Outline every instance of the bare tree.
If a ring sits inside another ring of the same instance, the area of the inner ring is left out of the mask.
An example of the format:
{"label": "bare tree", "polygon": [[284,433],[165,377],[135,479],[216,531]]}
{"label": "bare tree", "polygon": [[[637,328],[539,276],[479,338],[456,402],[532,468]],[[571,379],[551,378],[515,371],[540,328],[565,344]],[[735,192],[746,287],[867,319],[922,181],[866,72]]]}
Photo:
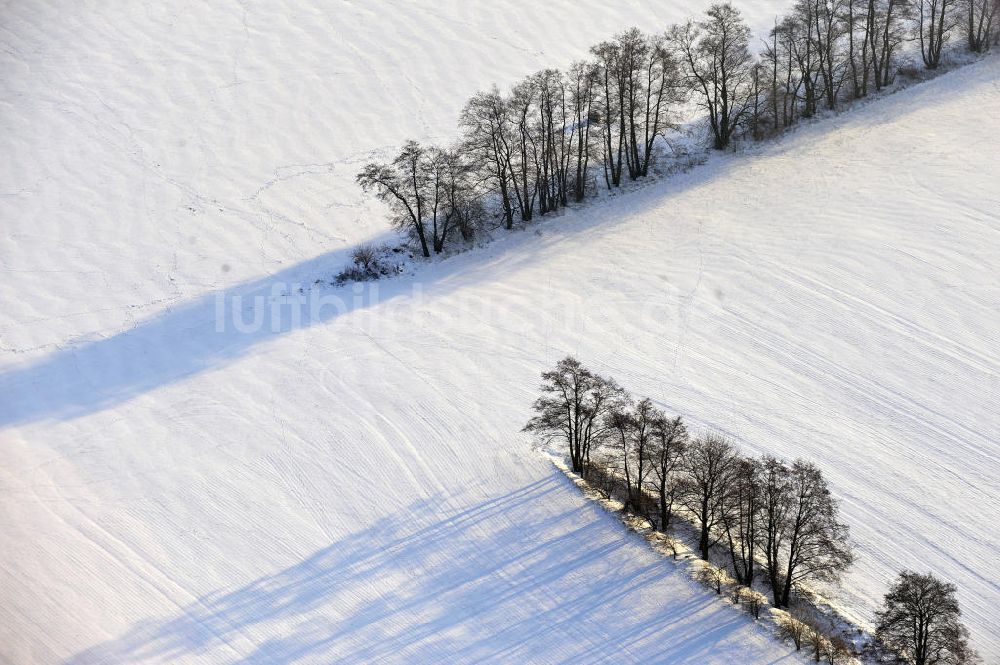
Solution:
{"label": "bare tree", "polygon": [[669,115],[669,107],[683,98],[684,92],[677,63],[668,47],[666,34],[648,37],[643,66],[644,78],[643,82],[644,98],[641,106],[642,118],[641,123],[642,135],[636,142],[633,148],[637,177],[647,177],[652,158],[655,139],[659,136],[670,126]]}
{"label": "bare tree", "polygon": [[833,581],[850,565],[853,559],[848,539],[849,535],[848,526],[839,522],[838,508],[818,467],[798,459],[791,467],[788,475],[790,504],[785,527],[787,545],[783,586],[779,607],[788,607],[792,588],[801,582],[814,580]]}
{"label": "bare tree", "polygon": [[943,48],[957,22],[953,8],[958,0],[917,0],[918,9],[917,13],[918,23],[917,28],[922,58],[927,69],[935,69],[939,66]]}
{"label": "bare tree", "polygon": [[688,436],[686,427],[679,416],[672,419],[662,418],[654,425],[649,453],[658,499],[659,521],[660,531],[667,531],[670,525],[674,506],[677,500],[680,488],[679,473],[683,457],[687,447]]}
{"label": "bare tree", "polygon": [[895,73],[894,57],[898,48],[908,38],[907,24],[912,14],[912,6],[910,0],[868,0],[866,23],[867,41],[870,56],[869,60],[872,71],[872,78],[877,91],[893,82]]}
{"label": "bare tree", "polygon": [[538,168],[539,212],[543,215],[556,209],[567,202],[566,192],[567,160],[577,126],[570,122],[568,116],[566,83],[560,71],[553,69],[546,69],[535,74],[534,78],[537,95],[536,111],[537,115],[538,157]]}
{"label": "bare tree", "polygon": [[591,48],[591,52],[595,57],[596,72],[598,80],[598,92],[595,107],[602,120],[601,124],[602,162],[605,181],[608,189],[620,186],[625,147],[626,134],[622,100],[624,93],[622,89],[620,72],[621,64],[621,51],[618,43],[609,41],[598,44]]}
{"label": "bare tree", "polygon": [[443,225],[441,235],[435,234],[436,251],[442,251],[448,233],[456,228],[464,241],[471,241],[482,224],[483,218],[483,208],[481,202],[481,195],[476,186],[474,174],[475,165],[463,155],[462,150],[438,150],[434,156],[434,166],[444,196],[442,221]]}
{"label": "bare tree", "polygon": [[594,100],[597,83],[597,67],[590,61],[577,61],[571,67],[568,75],[572,113],[576,129],[576,141],[573,150],[575,172],[573,180],[573,198],[578,202],[583,200],[586,194],[586,184],[590,155],[590,139]]}
{"label": "bare tree", "polygon": [[791,489],[789,481],[789,470],[784,463],[774,457],[764,457],[761,463],[761,491],[760,524],[758,528],[764,549],[766,569],[775,607],[781,607],[781,593],[783,588],[782,563],[782,555],[785,543],[787,519],[791,508]]}
{"label": "bare tree", "polygon": [[842,49],[846,28],[843,18],[845,10],[845,0],[807,0],[813,4],[814,33],[816,41],[816,51],[818,55],[818,65],[822,81],[822,95],[828,109],[835,109],[838,97],[846,72],[847,59]]}
{"label": "bare tree", "polygon": [[794,31],[790,44],[801,78],[804,94],[801,116],[809,118],[813,116],[817,109],[818,102],[819,60],[816,50],[816,41],[814,32],[815,20],[815,4],[810,0],[799,0],[788,20]]}
{"label": "bare tree", "polygon": [[737,452],[733,444],[724,438],[716,435],[710,435],[696,441],[689,449],[685,457],[683,501],[685,506],[693,515],[699,527],[699,549],[702,559],[708,561],[710,548],[718,542],[721,536],[717,528],[721,517],[726,484],[736,460]]}
{"label": "bare tree", "polygon": [[632,449],[633,434],[636,428],[636,424],[632,411],[632,404],[630,398],[624,397],[609,411],[605,417],[604,425],[615,452],[615,461],[624,475],[626,490],[626,496],[625,511],[638,505],[635,499],[633,484],[634,468],[636,461]]}
{"label": "bare tree", "polygon": [[761,523],[761,464],[756,460],[748,458],[738,458],[734,462],[726,484],[721,511],[721,520],[731,557],[734,576],[740,584],[750,586],[754,579],[755,573],[756,547],[760,539],[757,530]]}
{"label": "bare tree", "polygon": [[558,362],[554,369],[542,373],[542,396],[535,401],[533,408],[536,413],[522,430],[564,440],[567,447],[573,471],[586,477],[589,468],[591,451],[594,445],[604,434],[605,416],[614,409],[623,396],[623,391],[614,381],[600,376],[583,367],[575,358],[567,357]]}
{"label": "bare tree", "polygon": [[647,508],[646,487],[651,468],[651,450],[653,446],[657,426],[666,416],[654,407],[650,399],[645,398],[634,404],[626,397],[617,402],[616,407],[609,412],[605,420],[606,428],[614,442],[616,457],[625,478],[627,497],[626,509],[631,509],[635,514],[645,518],[652,523],[653,519]]}
{"label": "bare tree", "polygon": [[484,180],[491,181],[498,195],[506,229],[512,229],[514,204],[511,193],[513,170],[512,161],[513,137],[507,102],[495,87],[491,91],[478,93],[466,104],[460,117],[460,124],[465,134],[465,148],[473,157],[483,175]]}
{"label": "bare tree", "polygon": [[765,43],[762,57],[766,67],[771,73],[771,79],[769,95],[772,112],[772,123],[775,129],[790,126],[796,119],[799,93],[803,83],[799,68],[797,55],[799,51],[797,44],[800,40],[801,22],[790,16],[786,16],[774,26],[770,33],[770,42]]}
{"label": "bare tree", "polygon": [[632,483],[633,505],[635,512],[653,523],[653,518],[646,509],[647,502],[646,497],[647,479],[651,470],[651,450],[654,445],[655,433],[659,424],[666,418],[665,414],[654,406],[650,398],[643,398],[638,402],[633,410],[632,415],[634,425],[632,441],[632,448],[636,462],[634,478]]}
{"label": "bare tree", "polygon": [[968,631],[960,620],[961,615],[955,585],[943,581],[930,574],[903,571],[885,596],[883,606],[876,616],[876,639],[899,654],[904,659],[914,665],[961,665],[977,662],[978,658],[968,645]]}
{"label": "bare tree", "polygon": [[750,31],[739,12],[731,3],[713,4],[707,11],[705,19],[696,23],[692,21],[671,30],[670,39],[684,67],[684,74],[689,86],[698,96],[701,104],[707,111],[716,149],[727,148],[737,128],[745,121],[750,110],[753,87],[752,73],[754,60],[749,48]]}
{"label": "bare tree", "polygon": [[426,219],[432,206],[428,192],[428,150],[415,141],[407,141],[398,156],[389,164],[375,162],[367,164],[355,179],[364,191],[374,191],[378,199],[388,203],[392,212],[391,221],[398,230],[405,231],[416,237],[424,257],[430,256],[426,227]]}
{"label": "bare tree", "polygon": [[649,47],[643,34],[638,28],[632,28],[616,36],[616,42],[618,55],[617,68],[619,99],[619,116],[622,122],[621,131],[624,137],[625,160],[630,180],[636,180],[639,175],[639,153],[638,126],[641,121],[640,105],[645,92],[642,76],[642,72],[649,53]]}
{"label": "bare tree", "polygon": [[534,114],[538,91],[535,77],[529,77],[515,85],[507,104],[514,129],[514,148],[512,152],[512,181],[522,220],[526,222],[532,219],[536,199],[538,195],[538,182],[540,174],[540,148],[537,134],[538,129]]}
{"label": "bare tree", "polygon": [[1000,33],[997,29],[997,18],[1000,11],[1000,0],[961,0],[962,9],[965,16],[965,31],[969,50],[978,53],[987,51]]}
{"label": "bare tree", "polygon": [[407,141],[399,154],[391,163],[368,163],[355,178],[364,191],[374,191],[377,198],[390,206],[393,226],[417,240],[424,257],[429,257],[431,247],[435,253],[441,253],[454,230],[460,228],[464,236],[470,234],[475,221],[476,197],[472,194],[467,176],[469,166],[462,158],[459,152],[433,147],[425,147],[414,141]]}
{"label": "bare tree", "polygon": [[848,44],[847,62],[850,74],[852,97],[858,99],[866,95],[869,74],[868,55],[868,33],[865,28],[867,24],[867,14],[864,10],[869,6],[865,0],[846,0],[843,17]]}

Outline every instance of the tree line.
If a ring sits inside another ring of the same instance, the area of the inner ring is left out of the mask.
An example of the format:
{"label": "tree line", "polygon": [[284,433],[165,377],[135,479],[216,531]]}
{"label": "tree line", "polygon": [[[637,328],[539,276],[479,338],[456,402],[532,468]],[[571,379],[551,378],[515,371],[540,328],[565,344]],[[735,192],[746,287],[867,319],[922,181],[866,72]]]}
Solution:
{"label": "tree line", "polygon": [[368,163],[355,177],[359,185],[389,205],[392,225],[418,245],[424,257],[444,251],[450,242],[470,241],[479,230],[498,223],[508,229],[585,199],[601,186],[611,190],[648,176],[656,157],[655,143],[672,126],[679,106],[692,100],[703,110],[715,149],[724,149],[740,136],[759,140],[778,133],[823,108],[832,109],[891,84],[899,68],[899,51],[905,41],[917,41],[925,68],[938,68],[947,42],[959,32],[969,52],[986,52],[1000,37],[1000,0],[797,0],[789,12],[778,20],[756,54],[751,47],[751,32],[737,8],[730,3],[714,4],[699,18],[651,35],[632,28],[590,48],[590,57],[573,63],[565,70],[543,69],[502,92],[495,86],[472,96],[460,113],[461,139],[446,148],[407,141],[392,161]]}
{"label": "tree line", "polygon": [[[648,398],[636,399],[612,379],[597,374],[569,356],[542,374],[541,394],[533,404],[533,415],[523,430],[564,445],[571,469],[605,495],[622,497],[624,510],[645,519],[653,528],[668,534],[678,515],[693,524],[698,535],[698,552],[705,562],[714,550],[725,552],[726,575],[708,567],[705,573],[721,595],[724,577],[731,573],[737,593],[752,598],[754,581],[763,581],[770,589],[774,608],[790,608],[795,591],[814,582],[836,582],[853,562],[848,526],[841,521],[838,505],[820,468],[802,458],[790,462],[768,455],[759,458],[744,455],[734,443],[717,434],[692,437],[681,417],[666,414]],[[967,647],[968,633],[960,622],[955,587],[931,577],[905,571],[887,596],[878,618],[877,639],[918,665],[973,663],[974,653]],[[787,628],[794,633],[800,626],[790,623]]]}

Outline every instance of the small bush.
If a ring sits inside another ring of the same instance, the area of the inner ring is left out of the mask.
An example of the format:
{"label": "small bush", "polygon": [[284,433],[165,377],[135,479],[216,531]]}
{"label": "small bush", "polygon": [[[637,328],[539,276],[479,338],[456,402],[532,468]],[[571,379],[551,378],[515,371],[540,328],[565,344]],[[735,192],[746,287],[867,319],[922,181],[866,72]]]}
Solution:
{"label": "small bush", "polygon": [[733,581],[725,569],[705,563],[698,569],[695,575],[697,581],[715,590],[717,595],[721,595],[724,587],[730,585]]}
{"label": "small bush", "polygon": [[788,639],[792,641],[795,646],[797,651],[800,650],[804,642],[808,627],[804,622],[788,613],[782,613],[777,621],[778,634],[781,639]]}
{"label": "small bush", "polygon": [[373,243],[363,243],[354,249],[351,254],[351,259],[355,266],[360,269],[367,272],[377,272],[380,254],[379,249]]}
{"label": "small bush", "polygon": [[352,263],[335,276],[335,284],[376,280],[382,277],[400,272],[400,266],[388,262],[389,255],[397,250],[384,245],[379,246],[372,243],[363,243],[352,250],[350,256]]}
{"label": "small bush", "polygon": [[824,655],[828,654],[830,650],[830,642],[820,627],[812,623],[805,623],[805,628],[803,638],[803,642],[809,647],[815,662],[820,662]]}
{"label": "small bush", "polygon": [[755,619],[759,619],[761,607],[765,604],[766,598],[763,594],[755,590],[747,588],[743,595],[744,601],[748,610]]}
{"label": "small bush", "polygon": [[605,499],[611,499],[617,490],[620,483],[611,465],[607,459],[601,458],[602,459],[592,461],[587,467],[585,477],[589,484]]}
{"label": "small bush", "polygon": [[853,652],[850,645],[846,640],[839,636],[834,636],[829,639],[827,654],[828,662],[832,665],[845,665],[850,662],[853,657]]}
{"label": "small bush", "polygon": [[682,544],[679,540],[673,537],[668,536],[664,540],[667,547],[671,552],[672,557],[675,561],[678,556],[679,550]]}

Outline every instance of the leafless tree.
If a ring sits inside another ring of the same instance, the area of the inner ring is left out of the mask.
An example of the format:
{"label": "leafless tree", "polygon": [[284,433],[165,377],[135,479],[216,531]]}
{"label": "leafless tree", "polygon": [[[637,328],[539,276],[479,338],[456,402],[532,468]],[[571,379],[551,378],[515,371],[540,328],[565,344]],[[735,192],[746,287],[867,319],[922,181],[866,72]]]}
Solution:
{"label": "leafless tree", "polygon": [[630,398],[624,397],[605,415],[604,428],[609,433],[608,444],[613,447],[615,463],[621,470],[624,476],[626,491],[626,499],[625,510],[632,508],[638,503],[635,498],[633,483],[636,460],[632,448],[633,437],[636,426],[632,411],[632,403]]}
{"label": "leafless tree", "polygon": [[848,527],[839,522],[838,509],[819,468],[801,460],[788,467],[776,458],[764,457],[760,469],[760,523],[757,528],[764,553],[768,577],[776,607],[788,607],[792,589],[800,583],[812,580],[833,581],[852,563]]}
{"label": "leafless tree", "polygon": [[542,373],[542,396],[535,401],[533,408],[536,414],[525,426],[523,430],[562,440],[567,447],[573,471],[586,477],[589,467],[591,450],[604,434],[605,416],[614,409],[622,398],[624,392],[613,380],[604,378],[583,367],[575,358],[567,357],[557,363],[554,369]]}
{"label": "leafless tree", "polygon": [[751,586],[755,575],[756,547],[760,540],[757,530],[761,523],[761,498],[762,490],[760,461],[748,458],[737,458],[733,463],[724,491],[723,502],[721,508],[721,520],[731,558],[735,578],[741,585]]}
{"label": "leafless tree", "polygon": [[958,18],[953,8],[958,0],[916,0],[917,8],[917,28],[922,57],[925,65],[929,69],[936,69],[940,64],[943,47],[948,40],[952,29],[957,25]]}
{"label": "leafless tree", "polygon": [[853,558],[849,542],[849,528],[839,521],[838,507],[819,468],[808,462],[797,460],[790,469],[788,476],[790,505],[785,526],[786,536],[785,566],[782,593],[778,607],[788,607],[792,589],[799,583],[812,580],[835,581],[851,563]]}
{"label": "leafless tree", "polygon": [[539,213],[543,215],[567,203],[567,162],[577,125],[569,121],[566,83],[560,71],[553,69],[545,69],[534,75],[534,86],[537,92],[536,112],[537,116],[538,158],[538,192]]}
{"label": "leafless tree", "polygon": [[680,471],[683,457],[687,447],[688,438],[687,429],[680,417],[671,419],[663,417],[654,424],[649,454],[653,476],[658,498],[659,524],[660,530],[665,532],[669,528],[675,503],[677,501],[680,489]]}
{"label": "leafless tree", "polygon": [[960,0],[960,5],[965,17],[965,31],[969,50],[978,53],[987,51],[1000,34],[1000,30],[997,30],[997,22],[1000,11],[1000,0]]}
{"label": "leafless tree", "polygon": [[622,122],[621,131],[624,136],[625,160],[629,178],[634,181],[639,175],[639,153],[638,126],[641,121],[641,101],[645,93],[642,74],[650,49],[642,32],[635,27],[616,36],[616,43],[618,55],[616,72],[619,83],[619,116]]}
{"label": "leafless tree", "polygon": [[678,55],[687,82],[707,111],[716,149],[723,149],[728,146],[738,127],[745,121],[750,110],[753,87],[752,74],[754,59],[749,49],[750,31],[739,12],[731,3],[713,4],[706,12],[706,18],[698,22],[689,21],[683,25],[674,27],[670,33],[670,40]]}
{"label": "leafless tree", "polygon": [[512,229],[514,204],[511,193],[513,173],[512,163],[514,138],[507,102],[495,87],[489,91],[476,94],[465,106],[460,117],[460,125],[464,131],[466,148],[476,162],[483,175],[483,180],[491,182],[498,196],[506,229]]}
{"label": "leafless tree", "polygon": [[595,106],[601,120],[602,165],[606,184],[609,189],[620,186],[624,157],[626,134],[622,100],[624,95],[620,73],[622,60],[620,46],[617,42],[606,41],[592,47],[591,52],[595,59],[596,72],[598,80],[597,94]]}
{"label": "leafless tree", "polygon": [[654,142],[670,125],[670,107],[684,99],[685,94],[679,67],[669,46],[667,34],[647,38],[648,49],[644,65],[645,78],[644,82],[645,96],[642,106],[642,140],[637,144],[636,159],[638,176],[643,177],[647,176],[654,152]]}
{"label": "leafless tree", "polygon": [[631,181],[646,176],[653,159],[655,141],[669,125],[669,107],[683,95],[677,64],[668,48],[666,35],[647,36],[635,27],[616,35],[613,40],[600,43],[591,49],[597,81],[597,102],[594,108],[602,120],[601,127],[603,162],[606,183],[609,188],[620,186],[623,172],[627,172]]}
{"label": "leafless tree", "polygon": [[391,163],[368,163],[357,176],[356,180],[363,190],[374,192],[377,198],[387,203],[392,211],[392,222],[395,227],[415,237],[419,243],[423,256],[429,257],[431,243],[437,252],[448,231],[447,221],[441,219],[443,192],[440,173],[436,168],[438,151],[433,148],[426,148],[415,141],[407,141],[399,154]]}
{"label": "leafless tree", "polygon": [[651,470],[651,450],[655,444],[655,434],[659,424],[666,419],[666,415],[660,410],[655,407],[649,398],[643,398],[635,406],[632,412],[634,426],[632,441],[632,448],[636,462],[633,483],[633,503],[635,511],[652,522],[652,515],[645,514],[647,481]]}
{"label": "leafless tree", "polygon": [[869,10],[874,8],[870,0],[846,0],[844,7],[843,21],[848,43],[847,61],[850,74],[852,98],[858,99],[867,95],[871,69],[869,61]]}
{"label": "leafless tree", "polygon": [[718,526],[721,518],[726,486],[729,477],[737,458],[737,452],[733,444],[721,436],[710,435],[694,442],[689,448],[685,457],[683,470],[684,474],[683,503],[694,517],[699,528],[699,549],[702,560],[709,560],[710,548],[718,542],[721,536]]}
{"label": "leafless tree", "polygon": [[626,509],[630,509],[636,514],[652,522],[652,516],[647,513],[646,487],[651,468],[651,449],[654,444],[655,432],[659,422],[665,419],[665,415],[654,407],[650,399],[645,398],[634,404],[627,398],[622,398],[606,417],[606,430],[610,432],[618,462],[624,475],[627,492]]}
{"label": "leafless tree", "polygon": [[512,182],[522,220],[526,222],[532,219],[537,196],[540,172],[540,148],[537,134],[538,130],[534,112],[537,101],[537,80],[533,77],[529,77],[515,85],[507,104],[514,129],[514,145],[512,163]]}
{"label": "leafless tree", "polygon": [[761,463],[760,478],[761,488],[760,524],[757,528],[763,544],[768,580],[772,590],[774,605],[781,608],[781,595],[784,584],[782,573],[782,557],[785,545],[787,520],[791,509],[791,489],[789,479],[789,470],[784,463],[774,457],[764,457]]}
{"label": "leafless tree", "polygon": [[876,614],[876,639],[899,654],[899,656],[914,665],[962,665],[977,662],[978,658],[968,645],[968,631],[962,623],[955,585],[943,581],[930,574],[922,574],[904,570],[886,594],[882,608]]}
{"label": "leafless tree", "polygon": [[895,74],[894,58],[899,47],[908,37],[908,23],[912,16],[912,6],[910,0],[868,0],[865,27],[869,52],[869,61],[876,90],[880,90],[892,82]]}
{"label": "leafless tree", "polygon": [[805,0],[811,3],[818,60],[818,67],[822,82],[822,96],[828,109],[835,109],[840,90],[846,74],[847,59],[843,51],[843,44],[846,28],[843,19],[846,0]]}
{"label": "leafless tree", "polygon": [[482,224],[484,215],[481,200],[482,195],[476,185],[475,166],[459,149],[438,150],[433,157],[435,170],[443,191],[443,229],[441,234],[435,234],[435,250],[441,251],[447,238],[446,233],[456,229],[464,241],[471,241]]}
{"label": "leafless tree", "polygon": [[819,61],[814,30],[816,5],[810,0],[800,0],[796,4],[792,13],[788,18],[793,30],[794,37],[789,42],[796,61],[803,86],[804,95],[801,115],[808,118],[815,114],[818,104],[818,83],[820,76]]}
{"label": "leafless tree", "polygon": [[577,61],[571,66],[568,76],[568,84],[570,91],[570,100],[576,132],[576,141],[572,148],[574,163],[573,192],[574,200],[578,202],[583,200],[586,194],[586,186],[591,147],[590,140],[594,112],[593,107],[599,73],[595,64],[588,61]]}
{"label": "leafless tree", "polygon": [[798,51],[796,45],[800,38],[801,23],[793,17],[786,17],[776,23],[770,34],[770,41],[765,43],[762,57],[766,67],[771,73],[771,80],[769,94],[772,113],[772,123],[775,129],[790,126],[796,119],[799,94],[802,84],[802,78],[799,69],[796,55]]}

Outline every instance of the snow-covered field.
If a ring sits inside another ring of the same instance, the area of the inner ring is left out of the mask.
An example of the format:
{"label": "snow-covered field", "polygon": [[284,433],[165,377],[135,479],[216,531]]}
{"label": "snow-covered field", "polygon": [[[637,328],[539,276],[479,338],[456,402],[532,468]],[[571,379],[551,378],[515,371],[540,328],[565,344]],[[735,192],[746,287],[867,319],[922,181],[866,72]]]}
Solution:
{"label": "snow-covered field", "polygon": [[[749,450],[812,458],[828,473],[856,539],[858,559],[839,597],[863,621],[900,567],[931,570],[957,583],[975,644],[989,659],[999,658],[1000,468],[996,439],[1000,393],[1000,190],[998,186],[1000,62],[991,59],[809,128],[751,156],[721,157],[690,173],[541,224],[533,230],[365,290],[308,290],[300,300],[277,295],[335,271],[351,241],[386,233],[380,207],[363,201],[351,181],[359,163],[407,138],[448,137],[461,102],[475,89],[581,56],[588,45],[633,22],[649,29],[699,9],[658,3],[532,2],[281,3],[215,5],[10,3],[0,13],[0,423],[0,661],[14,663],[101,662],[560,661],[781,662],[789,651],[716,602],[591,505],[519,435],[542,370],[567,352],[701,426],[728,431]],[[231,316],[258,298],[261,328],[242,332]],[[782,2],[748,5],[751,23],[764,28]]]}

